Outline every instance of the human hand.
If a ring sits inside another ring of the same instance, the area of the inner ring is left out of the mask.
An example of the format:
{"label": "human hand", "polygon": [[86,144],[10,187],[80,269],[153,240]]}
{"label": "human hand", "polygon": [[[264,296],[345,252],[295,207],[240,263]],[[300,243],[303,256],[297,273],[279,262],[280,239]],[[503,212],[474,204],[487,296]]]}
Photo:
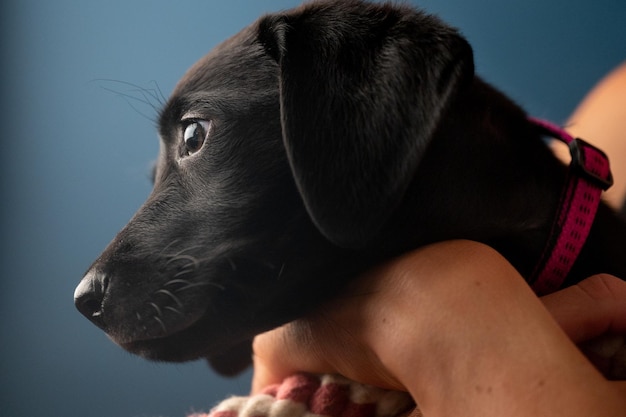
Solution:
{"label": "human hand", "polygon": [[610,275],[602,274],[593,276],[573,286],[546,296],[541,299],[544,305],[571,340],[576,343],[589,360],[606,376],[616,379],[626,380],[626,282]]}
{"label": "human hand", "polygon": [[255,363],[254,390],[279,381],[296,371],[319,373],[338,373],[357,381],[388,388],[409,390],[427,416],[429,409],[442,416],[454,410],[485,415],[485,409],[512,416],[511,407],[525,414],[529,405],[542,411],[565,410],[575,404],[577,410],[598,412],[598,406],[621,415],[626,409],[623,387],[608,382],[597,373],[555,323],[548,310],[569,336],[577,342],[589,340],[607,331],[626,335],[626,285],[615,278],[604,275],[591,278],[572,288],[545,297],[542,305],[514,269],[493,250],[474,242],[445,242],[416,251],[382,266],[364,277],[350,294],[327,305],[314,315],[258,337],[255,341]]}

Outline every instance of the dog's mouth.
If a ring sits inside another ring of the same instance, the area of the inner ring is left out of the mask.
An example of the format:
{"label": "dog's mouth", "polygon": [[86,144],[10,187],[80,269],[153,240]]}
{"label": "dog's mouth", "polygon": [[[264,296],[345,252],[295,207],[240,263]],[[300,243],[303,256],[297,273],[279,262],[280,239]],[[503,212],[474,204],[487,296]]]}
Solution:
{"label": "dog's mouth", "polygon": [[161,362],[183,362],[201,359],[207,359],[214,370],[223,375],[235,375],[244,370],[249,364],[252,356],[251,347],[251,337],[245,336],[258,332],[241,323],[234,325],[227,325],[225,320],[218,315],[206,312],[205,314],[195,321],[186,321],[186,328],[179,325],[178,330],[162,334],[157,337],[143,337],[123,340],[109,334],[110,338],[127,351],[149,360]]}
{"label": "dog's mouth", "polygon": [[260,268],[258,261],[235,258],[231,256],[229,262],[236,262],[236,271],[232,268],[231,263],[215,261],[196,276],[187,276],[184,280],[179,277],[162,280],[142,281],[141,285],[132,280],[133,273],[104,274],[95,268],[89,271],[77,289],[75,295],[76,305],[82,313],[105,332],[112,341],[131,353],[156,361],[181,362],[222,355],[245,342],[249,347],[250,335],[258,331],[258,321],[253,319],[266,307],[263,300],[259,300],[259,282],[265,282],[264,278],[276,275],[275,268]]}
{"label": "dog's mouth", "polygon": [[[214,313],[212,308],[196,305],[194,310],[187,306],[182,315],[173,311],[166,312],[161,309],[162,317],[157,320],[157,316],[150,317],[145,320],[133,317],[138,320],[134,324],[127,320],[119,320],[115,323],[124,323],[118,328],[109,328],[105,329],[110,339],[126,350],[150,360],[173,362],[184,362],[212,356],[224,352],[240,339],[242,325],[228,325],[229,320],[224,320],[223,315]],[[205,303],[212,305],[207,300],[215,298],[206,296]],[[237,329],[237,335],[232,331]]]}
{"label": "dog's mouth", "polygon": [[195,326],[207,313],[206,299],[211,297],[211,290],[208,286],[181,280],[170,280],[156,288],[151,285],[132,286],[120,279],[112,285],[108,275],[100,272],[96,269],[91,269],[75,291],[75,302],[78,309],[92,322],[107,333],[112,340],[121,345],[146,342],[168,338],[172,335],[182,333]]}
{"label": "dog's mouth", "polygon": [[209,332],[205,331],[206,321],[201,319],[187,324],[187,326],[179,330],[162,334],[156,337],[140,337],[135,339],[126,337],[119,338],[109,333],[109,336],[112,340],[123,348],[131,353],[136,354],[150,360],[158,361],[181,362],[195,360],[204,356],[216,348],[213,348],[210,338],[207,336]]}

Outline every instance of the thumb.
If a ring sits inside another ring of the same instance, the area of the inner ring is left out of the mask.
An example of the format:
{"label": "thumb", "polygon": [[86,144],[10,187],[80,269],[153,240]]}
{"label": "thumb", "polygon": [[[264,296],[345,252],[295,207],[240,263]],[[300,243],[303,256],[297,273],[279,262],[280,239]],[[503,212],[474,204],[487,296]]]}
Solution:
{"label": "thumb", "polygon": [[607,377],[611,379],[626,379],[626,282],[609,275],[604,274],[591,277],[573,286],[541,298],[544,304],[562,328],[574,342],[578,344],[590,361]]}
{"label": "thumb", "polygon": [[254,371],[252,379],[252,394],[256,394],[268,386],[282,382],[285,378],[297,372],[324,373],[332,373],[333,369],[323,358],[323,354],[316,348],[314,340],[311,336],[310,328],[302,321],[296,321],[259,335],[253,340],[253,357]]}
{"label": "thumb", "polygon": [[626,335],[626,282],[607,274],[599,274],[591,277],[577,284],[546,296],[542,297],[542,302],[569,337],[576,343],[585,342],[605,334]]}

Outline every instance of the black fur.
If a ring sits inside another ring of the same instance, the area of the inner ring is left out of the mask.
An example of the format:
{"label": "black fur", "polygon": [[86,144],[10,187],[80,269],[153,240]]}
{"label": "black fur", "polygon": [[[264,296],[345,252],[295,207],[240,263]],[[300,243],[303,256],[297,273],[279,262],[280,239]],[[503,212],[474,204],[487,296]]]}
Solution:
{"label": "black fur", "polygon": [[[221,372],[233,372],[248,364],[252,336],[301,316],[326,299],[339,295],[344,284],[377,262],[430,242],[461,238],[483,241],[500,251],[526,277],[539,258],[548,235],[564,179],[565,167],[557,161],[519,107],[473,74],[472,49],[458,32],[434,17],[403,6],[347,1],[309,4],[285,13],[266,16],[221,45],[192,67],[178,85],[159,118],[162,144],[152,195],[89,270],[75,294],[78,308],[127,350],[155,360],[181,361],[207,357]],[[567,281],[568,285],[599,271],[626,276],[626,260],[621,253],[626,235],[626,225],[603,204],[580,257]],[[212,121],[208,140],[198,152],[187,157],[182,138],[186,126],[198,120]]]}

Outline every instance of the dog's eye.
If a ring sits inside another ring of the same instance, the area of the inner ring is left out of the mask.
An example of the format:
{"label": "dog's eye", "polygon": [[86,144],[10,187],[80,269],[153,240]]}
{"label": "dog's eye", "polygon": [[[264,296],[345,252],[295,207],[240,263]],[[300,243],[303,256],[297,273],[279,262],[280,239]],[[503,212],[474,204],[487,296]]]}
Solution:
{"label": "dog's eye", "polygon": [[191,123],[185,128],[183,136],[184,146],[184,155],[186,156],[194,154],[200,150],[207,139],[211,129],[211,121],[199,120]]}

